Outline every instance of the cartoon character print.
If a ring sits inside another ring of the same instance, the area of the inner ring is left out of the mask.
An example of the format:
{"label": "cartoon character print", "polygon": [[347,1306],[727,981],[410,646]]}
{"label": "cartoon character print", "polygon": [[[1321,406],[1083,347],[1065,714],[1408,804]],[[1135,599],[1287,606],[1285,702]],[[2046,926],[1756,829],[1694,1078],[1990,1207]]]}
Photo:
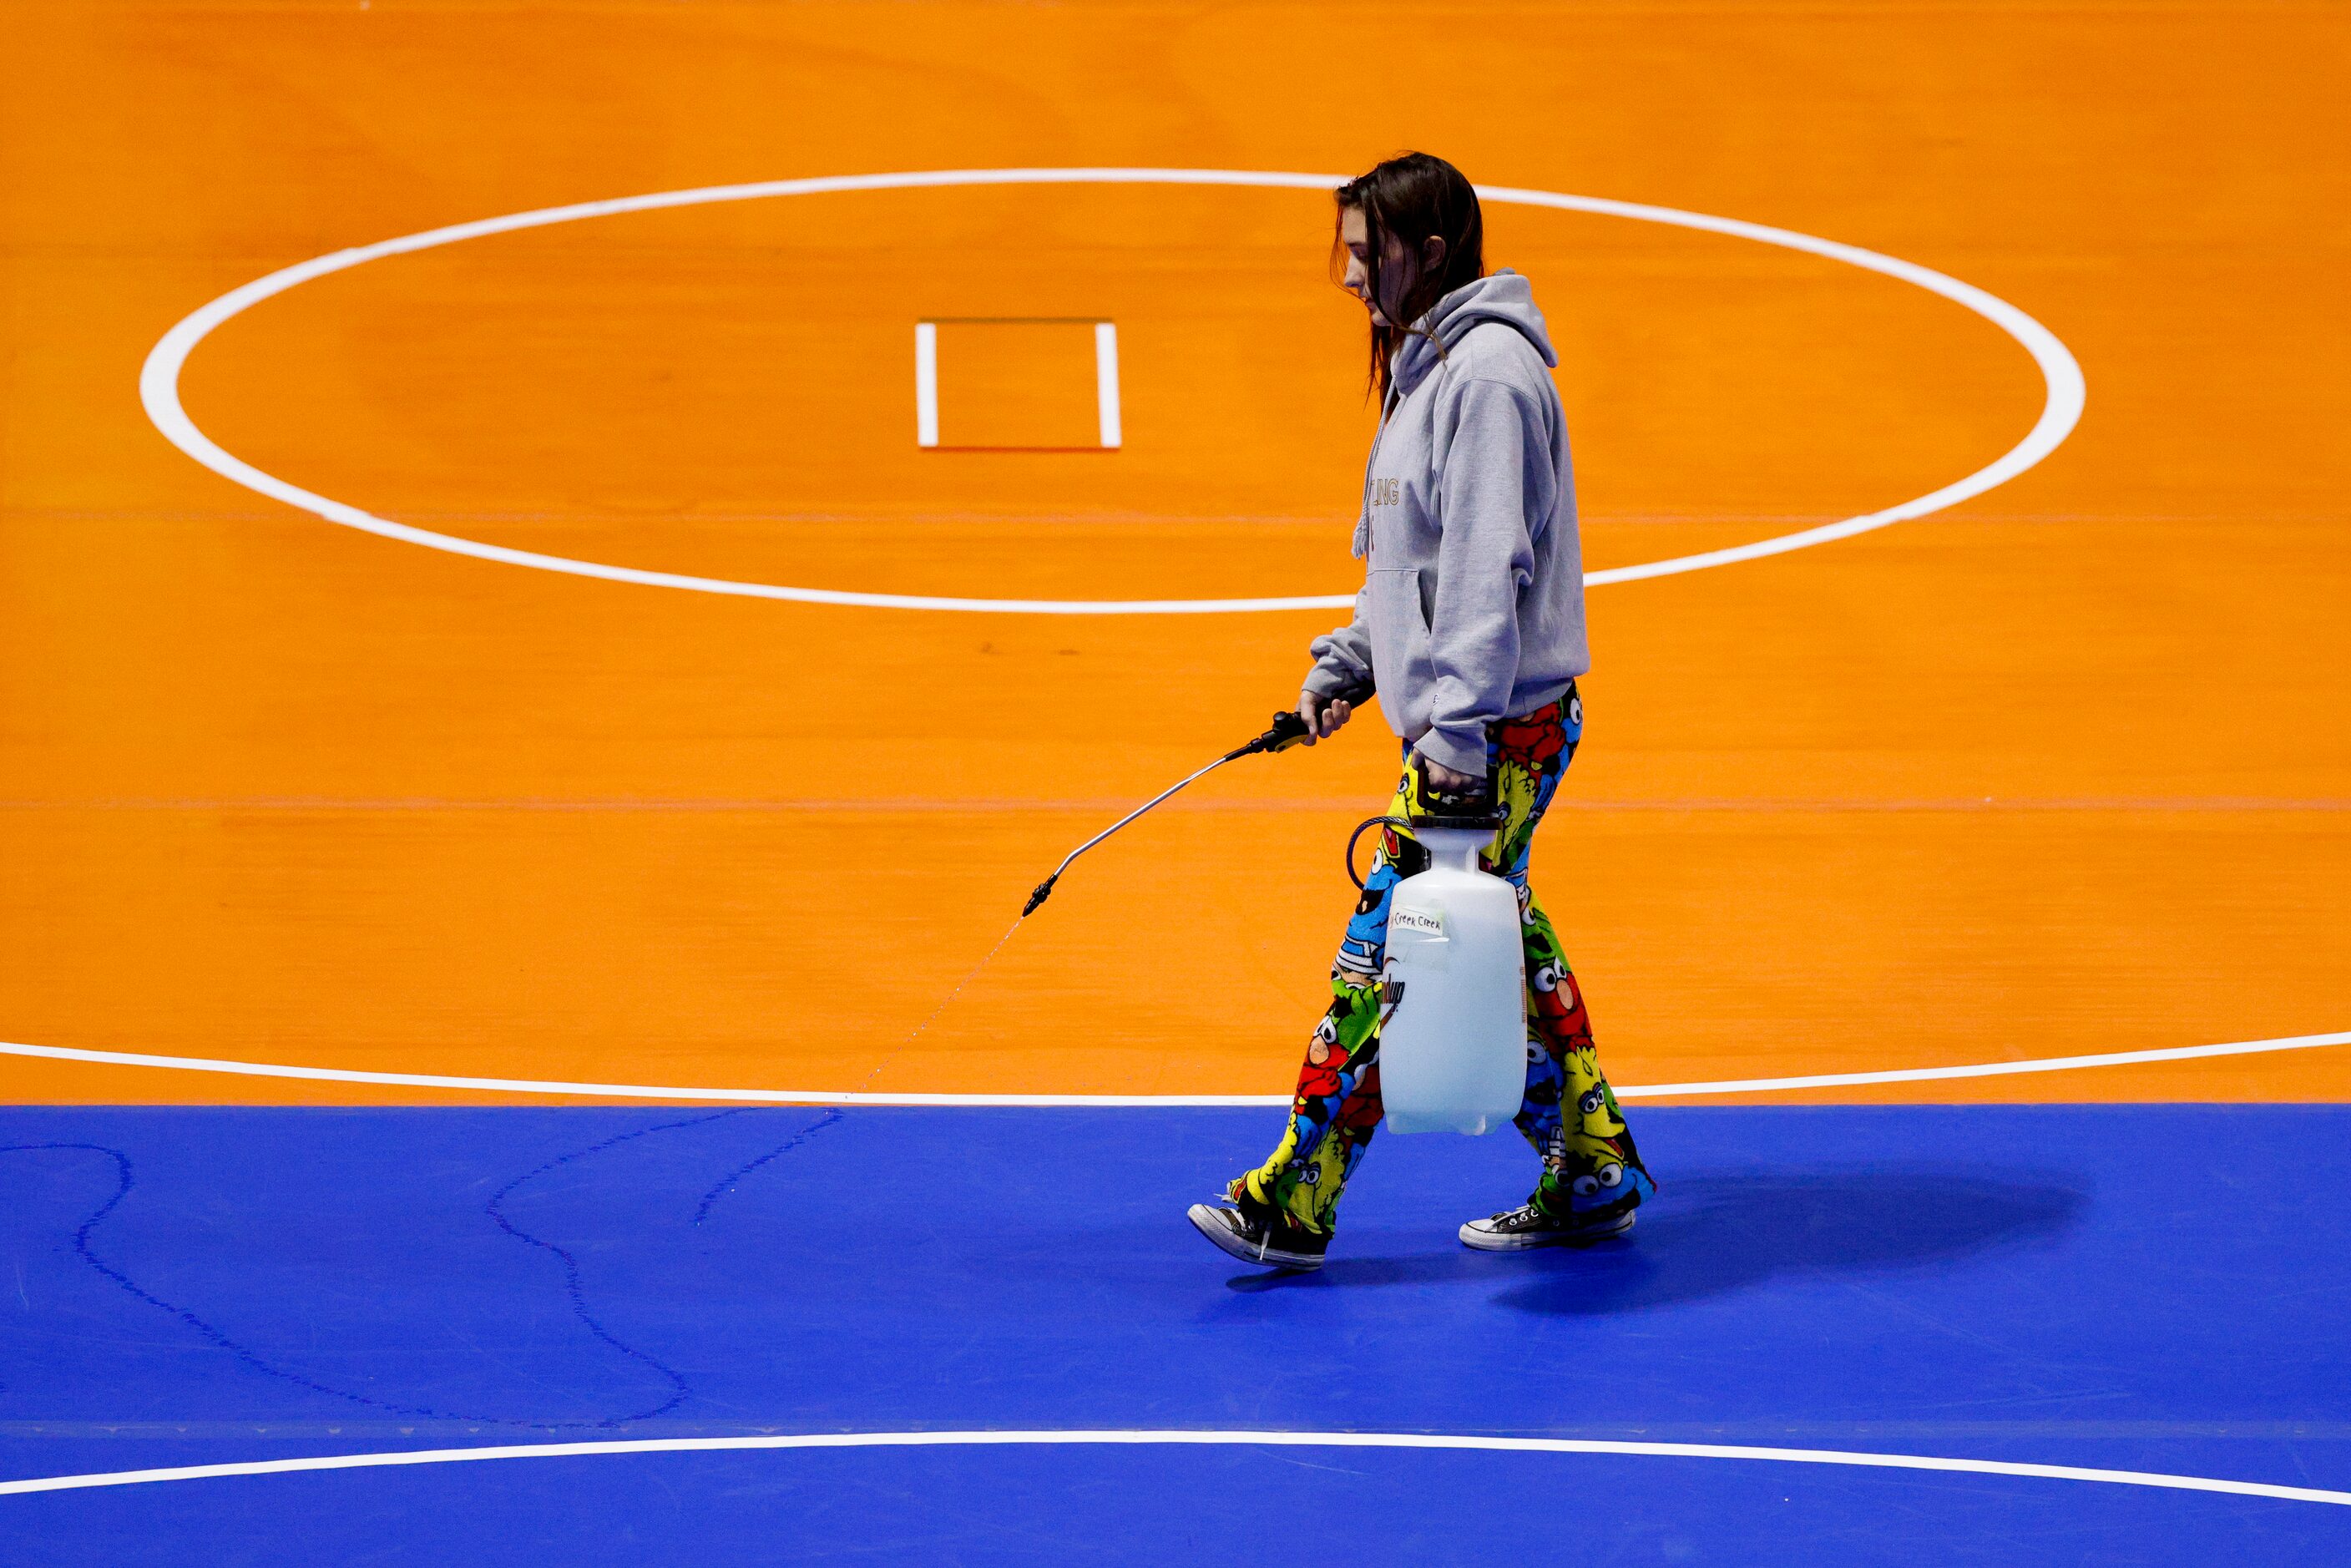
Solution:
{"label": "cartoon character print", "polygon": [[1556,777],[1563,773],[1580,729],[1580,700],[1576,702],[1577,720],[1572,730],[1562,706],[1555,704],[1522,718],[1504,720],[1495,727],[1494,744],[1501,758],[1532,775]]}
{"label": "cartoon character print", "polygon": [[1499,772],[1496,785],[1498,800],[1504,813],[1504,821],[1492,845],[1479,854],[1482,869],[1522,885],[1531,852],[1533,828],[1548,803],[1548,797],[1556,785],[1511,768]]}
{"label": "cartoon character print", "polygon": [[[1517,1124],[1545,1162],[1533,1201],[1554,1212],[1587,1212],[1637,1202],[1655,1190],[1597,1063],[1583,998],[1549,918],[1527,883],[1531,838],[1581,739],[1581,700],[1573,688],[1557,705],[1489,729],[1489,766],[1506,820],[1480,862],[1511,883],[1519,897],[1526,966],[1527,1078]],[[1270,1160],[1230,1186],[1278,1205],[1320,1232],[1331,1230],[1341,1192],[1381,1120],[1376,1039],[1386,1010],[1382,982],[1390,895],[1395,883],[1426,867],[1426,851],[1409,833],[1387,827],[1333,966],[1333,1002],[1311,1036],[1285,1134]],[[1406,815],[1413,800],[1418,761],[1410,752],[1389,812]]]}
{"label": "cartoon character print", "polygon": [[1532,1087],[1516,1124],[1544,1157],[1545,1172],[1532,1201],[1552,1212],[1588,1213],[1627,1201],[1637,1202],[1655,1191],[1597,1060],[1584,998],[1541,902],[1530,893],[1520,902],[1528,979],[1527,994],[1529,1037],[1541,1047],[1546,1059],[1545,1092],[1539,1102]]}
{"label": "cartoon character print", "polygon": [[1654,1194],[1655,1187],[1627,1134],[1613,1140],[1586,1139],[1578,1134],[1569,1134],[1570,1149],[1547,1167],[1531,1201],[1549,1213],[1583,1215],[1609,1209],[1634,1207]]}
{"label": "cartoon character print", "polygon": [[[1489,765],[1506,819],[1493,847],[1482,857],[1487,869],[1513,882],[1524,899],[1532,836],[1559,786],[1580,737],[1580,698],[1571,697],[1520,719],[1502,721],[1489,734]],[[1571,725],[1566,711],[1573,703],[1579,716]]]}
{"label": "cartoon character print", "polygon": [[1574,977],[1551,940],[1540,939],[1527,943],[1527,1011],[1530,1029],[1542,1038],[1554,1051],[1592,1048],[1590,1023]]}
{"label": "cartoon character print", "polygon": [[1337,1103],[1354,1091],[1375,1047],[1381,1014],[1382,985],[1354,982],[1351,977],[1332,981],[1334,999],[1311,1036],[1295,1095],[1298,1111],[1320,1122],[1327,1122]]}
{"label": "cartoon character print", "polygon": [[[1335,962],[1335,969],[1357,979],[1378,975],[1384,967],[1385,938],[1392,891],[1396,883],[1427,868],[1427,852],[1417,841],[1388,824],[1377,838],[1373,863],[1345,931]],[[1391,815],[1404,816],[1409,805],[1410,771],[1389,809]]]}
{"label": "cartoon character print", "polygon": [[1531,889],[1520,888],[1520,919],[1527,987],[1525,999],[1529,1058],[1528,1079],[1523,1103],[1515,1124],[1536,1148],[1548,1151],[1559,1127],[1561,1103],[1566,1089],[1565,1056],[1575,1049],[1591,1045],[1590,1030],[1578,989],[1548,918]]}
{"label": "cartoon character print", "polygon": [[1332,978],[1333,1000],[1311,1036],[1293,1099],[1290,1120],[1282,1141],[1264,1166],[1230,1184],[1229,1193],[1237,1198],[1243,1190],[1285,1209],[1314,1229],[1327,1231],[1341,1190],[1381,1119],[1375,1054],[1384,986],[1343,975]]}
{"label": "cartoon character print", "polygon": [[1637,1204],[1655,1193],[1655,1185],[1645,1167],[1614,1096],[1599,1070],[1595,1054],[1588,1044],[1565,1057],[1565,1078],[1571,1092],[1563,1103],[1562,1121],[1545,1152],[1545,1172],[1531,1200],[1550,1212],[1583,1214]]}
{"label": "cartoon character print", "polygon": [[1379,974],[1384,965],[1385,939],[1391,891],[1403,875],[1383,848],[1365,881],[1364,888],[1350,920],[1334,963],[1335,971],[1359,980]]}

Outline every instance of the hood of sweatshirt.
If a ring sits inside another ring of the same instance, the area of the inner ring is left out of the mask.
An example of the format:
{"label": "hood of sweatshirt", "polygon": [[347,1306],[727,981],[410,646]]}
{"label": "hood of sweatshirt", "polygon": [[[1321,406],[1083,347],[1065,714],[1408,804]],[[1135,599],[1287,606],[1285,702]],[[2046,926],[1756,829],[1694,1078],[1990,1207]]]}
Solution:
{"label": "hood of sweatshirt", "polygon": [[1406,337],[1396,353],[1392,369],[1392,383],[1398,395],[1407,395],[1439,361],[1439,346],[1449,352],[1473,328],[1489,321],[1501,321],[1518,331],[1532,345],[1547,367],[1556,368],[1558,359],[1548,337],[1544,318],[1533,301],[1531,286],[1524,277],[1506,268],[1447,293],[1416,324],[1419,330]]}

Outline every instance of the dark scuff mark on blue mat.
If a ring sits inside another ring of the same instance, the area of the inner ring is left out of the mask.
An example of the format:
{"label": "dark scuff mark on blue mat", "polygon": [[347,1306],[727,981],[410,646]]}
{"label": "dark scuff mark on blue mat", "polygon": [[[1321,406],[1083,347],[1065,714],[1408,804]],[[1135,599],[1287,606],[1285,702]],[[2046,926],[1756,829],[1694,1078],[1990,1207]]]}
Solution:
{"label": "dark scuff mark on blue mat", "polygon": [[112,1162],[117,1178],[116,1189],[76,1228],[71,1243],[76,1256],[133,1299],[169,1316],[254,1372],[313,1392],[388,1414],[436,1421],[486,1422],[520,1426],[496,1416],[473,1416],[426,1406],[400,1405],[332,1386],[274,1364],[194,1312],[161,1297],[139,1284],[131,1276],[99,1256],[91,1245],[92,1233],[130,1197],[134,1186],[131,1162],[124,1152],[100,1145],[83,1143],[50,1143],[0,1146],[0,1155],[45,1152],[82,1152],[104,1155]]}
{"label": "dark scuff mark on blue mat", "polygon": [[579,1259],[570,1249],[520,1228],[505,1211],[506,1201],[512,1194],[535,1180],[618,1146],[662,1133],[689,1129],[737,1115],[739,1112],[726,1111],[615,1134],[584,1148],[549,1160],[500,1187],[485,1207],[485,1213],[504,1234],[552,1255],[563,1269],[565,1294],[575,1315],[590,1334],[616,1351],[648,1366],[661,1375],[671,1387],[669,1396],[658,1404],[631,1415],[603,1418],[592,1424],[599,1428],[611,1428],[667,1415],[691,1396],[688,1383],[673,1366],[615,1336],[598,1317],[588,1301]]}
{"label": "dark scuff mark on blue mat", "polygon": [[742,1181],[781,1156],[800,1147],[826,1127],[839,1124],[843,1118],[844,1113],[838,1108],[827,1109],[818,1120],[780,1145],[735,1169],[713,1186],[702,1197],[695,1208],[693,1222],[697,1228],[707,1220],[716,1204],[724,1197],[735,1191]]}

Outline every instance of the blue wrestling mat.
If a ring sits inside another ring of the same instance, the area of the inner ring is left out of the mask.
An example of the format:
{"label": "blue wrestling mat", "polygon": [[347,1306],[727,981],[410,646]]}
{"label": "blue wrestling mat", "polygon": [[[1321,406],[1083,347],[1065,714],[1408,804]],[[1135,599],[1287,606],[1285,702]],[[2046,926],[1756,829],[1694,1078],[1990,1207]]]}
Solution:
{"label": "blue wrestling mat", "polygon": [[[1453,1228],[1522,1197],[1535,1162],[1516,1137],[1381,1136],[1353,1185],[1326,1270],[1296,1278],[1240,1271],[1191,1231],[1182,1211],[1270,1145],[1278,1112],[1190,1110],[16,1110],[0,1113],[0,1479],[455,1448],[852,1433],[1165,1431],[1444,1434],[1819,1450],[2118,1469],[2314,1489],[2351,1489],[2351,1107],[1987,1107],[1641,1109],[1635,1129],[1662,1190],[1630,1239],[1585,1251],[1488,1257],[1458,1247]],[[627,1453],[186,1479],[0,1497],[0,1563],[55,1564],[1374,1563],[2338,1564],[2351,1561],[2351,1506],[2089,1480],[1708,1457],[1251,1444],[1052,1443]]]}

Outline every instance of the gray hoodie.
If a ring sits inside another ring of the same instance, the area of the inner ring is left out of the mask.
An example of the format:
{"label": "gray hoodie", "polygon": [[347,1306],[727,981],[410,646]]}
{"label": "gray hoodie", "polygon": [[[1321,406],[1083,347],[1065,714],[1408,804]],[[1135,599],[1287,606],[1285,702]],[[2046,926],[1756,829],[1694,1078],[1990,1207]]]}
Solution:
{"label": "gray hoodie", "polygon": [[1447,293],[1419,323],[1445,350],[1410,335],[1393,361],[1391,386],[1369,460],[1353,552],[1368,565],[1352,623],[1314,640],[1305,691],[1358,700],[1376,690],[1391,727],[1425,757],[1472,776],[1487,772],[1487,724],[1552,703],[1588,665],[1578,529],[1563,409],[1548,371],[1557,361],[1526,278],[1506,269]]}

